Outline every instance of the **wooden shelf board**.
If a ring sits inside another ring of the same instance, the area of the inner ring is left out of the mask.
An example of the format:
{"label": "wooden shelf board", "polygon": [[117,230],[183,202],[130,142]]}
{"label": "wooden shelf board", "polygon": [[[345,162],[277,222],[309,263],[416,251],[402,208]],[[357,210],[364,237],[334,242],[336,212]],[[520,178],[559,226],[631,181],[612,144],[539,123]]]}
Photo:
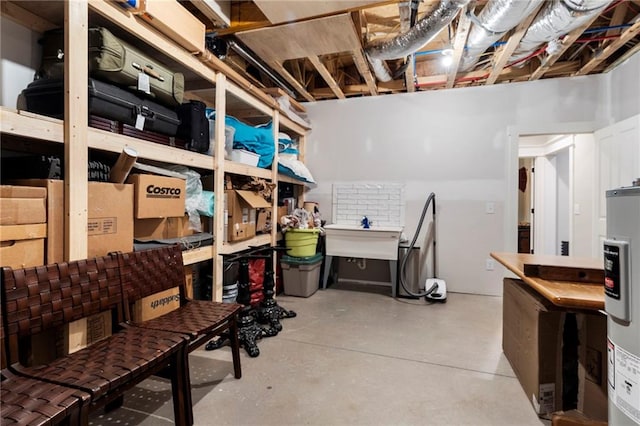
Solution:
{"label": "wooden shelf board", "polygon": [[245,164],[233,162],[226,160],[225,163],[225,172],[235,174],[253,176],[262,178],[267,179],[271,179],[272,171],[269,169],[260,168],[252,166]]}
{"label": "wooden shelf board", "polygon": [[[140,158],[166,162],[169,158],[172,163],[208,170],[214,170],[214,158],[210,156],[172,147],[92,128],[88,128],[88,147],[116,153],[120,153],[124,147],[130,147],[136,150]],[[39,139],[56,143],[63,143],[63,121],[23,111],[19,111],[4,107],[0,107],[0,114],[2,126],[0,132],[30,138]]]}
{"label": "wooden shelf board", "polygon": [[248,240],[239,242],[229,242],[223,243],[222,247],[219,252],[219,254],[231,254],[246,250],[253,246],[257,246],[266,245],[271,243],[271,234],[262,234]]}
{"label": "wooden shelf board", "polygon": [[201,247],[189,250],[183,251],[183,261],[184,265],[189,265],[203,261],[212,259],[213,255],[213,246],[207,246],[205,247]]}

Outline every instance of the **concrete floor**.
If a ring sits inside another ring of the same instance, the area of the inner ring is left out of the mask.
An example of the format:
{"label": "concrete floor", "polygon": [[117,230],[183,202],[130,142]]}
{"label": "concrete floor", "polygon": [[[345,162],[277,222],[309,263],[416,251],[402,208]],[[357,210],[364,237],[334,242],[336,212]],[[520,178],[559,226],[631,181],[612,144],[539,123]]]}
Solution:
{"label": "concrete floor", "polygon": [[[546,425],[550,422],[538,419],[501,349],[502,298],[450,293],[447,304],[425,305],[424,301],[390,298],[388,288],[340,283],[308,298],[278,296],[279,305],[297,312],[296,318],[282,320],[284,330],[277,336],[259,342],[260,357],[250,359],[242,349],[242,379],[234,380],[229,347],[210,352],[199,349],[190,355],[195,425]],[[126,395],[124,406],[107,414],[94,414],[90,425],[167,425],[173,423],[170,385],[165,379],[148,379]]]}

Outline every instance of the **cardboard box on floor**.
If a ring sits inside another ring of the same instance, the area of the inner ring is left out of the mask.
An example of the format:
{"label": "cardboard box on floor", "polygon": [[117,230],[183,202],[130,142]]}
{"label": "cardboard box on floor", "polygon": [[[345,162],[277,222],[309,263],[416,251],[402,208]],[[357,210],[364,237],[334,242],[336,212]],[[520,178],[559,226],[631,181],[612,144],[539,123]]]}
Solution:
{"label": "cardboard box on floor", "polygon": [[607,326],[607,320],[606,315],[596,312],[592,314],[577,314],[579,344],[578,349],[578,410],[591,420],[607,422],[608,418],[608,388],[607,379],[608,375]]}
{"label": "cardboard box on floor", "polygon": [[177,309],[180,305],[180,298],[179,287],[175,287],[146,297],[139,300],[134,304],[133,319],[134,322],[140,322],[150,320]]}
{"label": "cardboard box on floor", "polygon": [[135,190],[134,213],[136,219],[152,218],[183,217],[185,210],[186,188],[185,180],[177,178],[146,174],[136,174],[128,176],[127,183],[133,183]]}
{"label": "cardboard box on floor", "polygon": [[576,410],[572,410],[564,412],[557,412],[553,414],[552,419],[552,426],[607,426],[607,421],[599,421],[591,419],[586,416],[580,412]]}
{"label": "cardboard box on floor", "polygon": [[228,213],[228,231],[227,233],[229,241],[242,241],[253,237],[256,233],[256,218],[257,216],[256,209],[261,208],[269,208],[272,206],[263,197],[252,191],[240,190],[225,190],[226,200],[226,205]]}
{"label": "cardboard box on floor", "polygon": [[554,412],[562,409],[562,337],[564,313],[555,309],[553,305],[520,280],[505,278],[503,298],[503,352],[511,365],[535,411],[540,416],[549,416]]}

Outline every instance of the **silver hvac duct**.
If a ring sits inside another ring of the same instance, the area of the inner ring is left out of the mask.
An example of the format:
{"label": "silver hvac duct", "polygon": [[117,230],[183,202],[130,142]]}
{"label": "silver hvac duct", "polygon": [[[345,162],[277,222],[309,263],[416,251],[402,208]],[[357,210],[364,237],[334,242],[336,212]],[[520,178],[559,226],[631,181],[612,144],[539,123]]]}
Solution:
{"label": "silver hvac duct", "polygon": [[373,43],[366,47],[365,52],[375,74],[379,81],[390,81],[392,77],[387,66],[383,61],[403,58],[415,52],[426,44],[454,19],[457,14],[470,0],[442,0],[436,9],[430,14],[419,21],[408,31],[388,41]]}
{"label": "silver hvac duct", "polygon": [[501,38],[507,32],[518,25],[523,20],[531,14],[544,0],[490,0],[485,6],[477,17],[473,21],[459,69],[462,71],[466,71],[472,68],[478,61],[480,57],[490,46]]}
{"label": "silver hvac duct", "polygon": [[541,44],[551,42],[581,26],[603,10],[612,0],[552,0],[545,6],[532,23],[522,39],[518,47],[510,59],[510,62],[517,61],[526,57],[535,51]]}

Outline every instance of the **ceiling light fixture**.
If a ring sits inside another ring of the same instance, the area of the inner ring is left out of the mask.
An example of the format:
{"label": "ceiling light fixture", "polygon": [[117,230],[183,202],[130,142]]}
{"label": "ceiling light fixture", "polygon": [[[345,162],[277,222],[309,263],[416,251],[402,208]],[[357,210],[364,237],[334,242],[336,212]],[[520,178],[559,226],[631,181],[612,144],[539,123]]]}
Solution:
{"label": "ceiling light fixture", "polygon": [[449,48],[445,49],[444,48],[441,52],[443,56],[442,61],[441,60],[442,65],[446,67],[450,67],[452,65],[453,61],[453,53],[454,53],[453,49]]}

